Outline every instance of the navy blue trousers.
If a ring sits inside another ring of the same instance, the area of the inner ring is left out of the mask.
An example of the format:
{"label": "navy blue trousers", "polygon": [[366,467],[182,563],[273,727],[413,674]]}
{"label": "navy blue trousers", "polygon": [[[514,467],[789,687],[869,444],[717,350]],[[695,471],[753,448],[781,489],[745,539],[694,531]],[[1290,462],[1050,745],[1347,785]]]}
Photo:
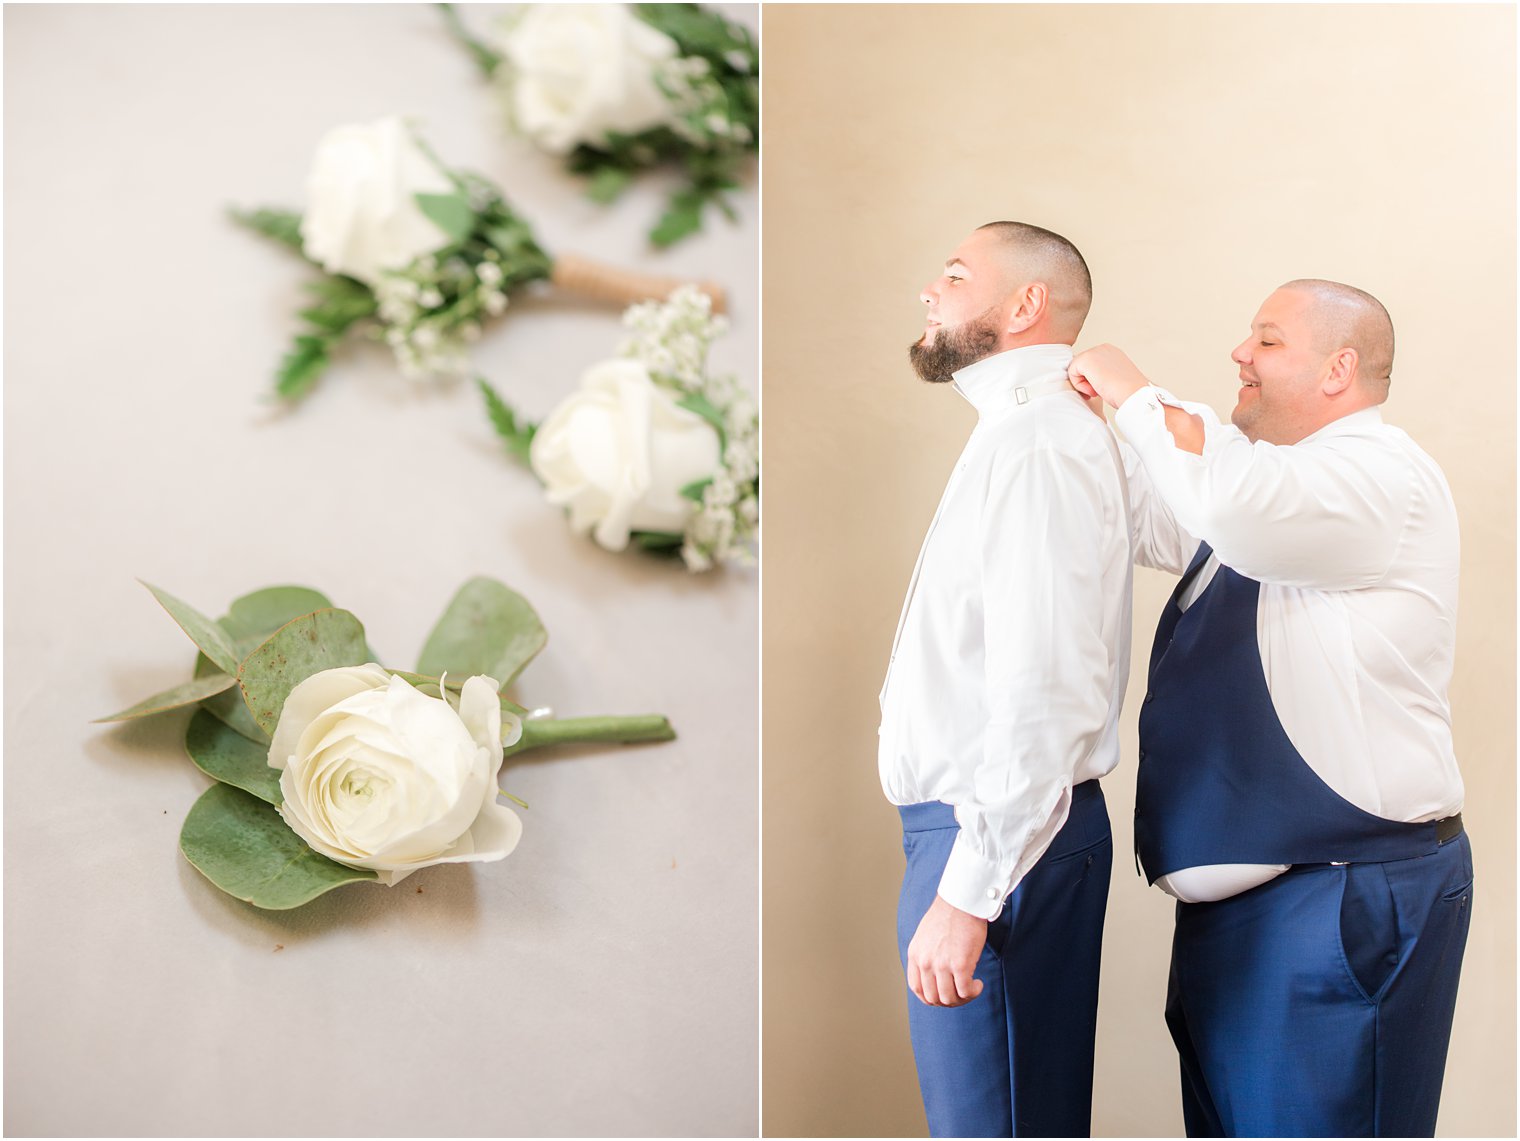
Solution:
{"label": "navy blue trousers", "polygon": [[1384,863],[1300,866],[1255,889],[1216,903],[1178,904],[1166,1017],[1180,1056],[1185,1123],[1189,1137],[1433,1136],[1460,970],[1470,919],[1473,874],[1469,841],[1464,832],[1427,856]]}
{"label": "navy blue trousers", "polygon": [[[1102,933],[1112,862],[1112,843],[1106,805],[1096,780],[1075,787],[1069,818],[1043,857],[1009,896],[999,917],[989,923],[988,940],[974,974],[985,987],[977,999],[957,1008],[929,1007],[907,990],[910,1032],[930,1134],[936,1137],[1085,1137],[1090,1133],[1093,1062]],[[904,969],[909,943],[934,898],[959,827],[949,806],[934,802],[901,807],[907,864],[898,913],[898,942]]]}

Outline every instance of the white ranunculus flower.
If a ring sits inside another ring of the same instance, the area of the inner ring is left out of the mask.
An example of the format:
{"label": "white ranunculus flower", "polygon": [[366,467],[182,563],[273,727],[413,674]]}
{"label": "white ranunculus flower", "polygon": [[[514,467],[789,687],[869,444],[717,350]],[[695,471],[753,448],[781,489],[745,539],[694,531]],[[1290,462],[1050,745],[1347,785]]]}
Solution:
{"label": "white ranunculus flower", "polygon": [[348,125],[332,130],[319,142],[307,183],[307,205],[300,228],[304,251],[331,273],[344,274],[373,285],[384,270],[402,269],[420,256],[448,244],[448,235],[422,212],[414,198],[419,193],[450,194],[455,188],[448,178],[420,148],[401,117],[389,117],[371,123]]}
{"label": "white ranunculus flower", "polygon": [[[269,764],[282,771],[280,816],[312,849],[342,864],[378,871],[380,881],[391,886],[421,867],[442,863],[499,860],[516,846],[523,826],[514,812],[497,804],[497,775],[503,761],[502,715],[495,680],[484,676],[471,677],[463,686],[457,711],[444,699],[429,697],[377,664],[320,671],[297,685],[285,701],[272,740]],[[521,721],[508,713],[508,745],[521,736]]]}
{"label": "white ranunculus flower", "polygon": [[609,132],[635,134],[671,121],[676,111],[655,80],[661,66],[678,55],[678,46],[670,37],[644,23],[624,4],[538,4],[511,20],[498,43],[508,65],[502,69],[516,128],[548,150],[566,154],[581,143],[601,144]]}
{"label": "white ranunculus flower", "polygon": [[594,366],[584,374],[579,391],[567,398],[538,428],[530,448],[530,466],[546,486],[549,502],[569,507],[571,527],[580,534],[592,529],[596,542],[608,550],[624,550],[631,531],[683,532],[696,504],[680,495],[681,487],[712,476],[719,470],[721,446],[716,429],[700,416],[677,405],[671,394],[653,381],[642,362],[620,358]]}

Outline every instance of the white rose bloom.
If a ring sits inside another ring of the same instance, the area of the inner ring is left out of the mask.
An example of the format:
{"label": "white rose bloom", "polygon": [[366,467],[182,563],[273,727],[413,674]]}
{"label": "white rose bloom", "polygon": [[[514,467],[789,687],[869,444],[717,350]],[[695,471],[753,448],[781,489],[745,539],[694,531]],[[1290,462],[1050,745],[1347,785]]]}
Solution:
{"label": "white rose bloom", "polygon": [[399,269],[446,244],[449,236],[422,213],[415,200],[416,193],[451,194],[455,186],[419,148],[401,117],[389,117],[372,123],[343,126],[328,133],[319,143],[307,183],[307,205],[300,228],[304,251],[329,272],[347,275],[373,285],[384,271]]}
{"label": "white rose bloom", "polygon": [[[516,846],[523,826],[514,812],[497,804],[497,776],[503,761],[502,715],[495,680],[484,676],[470,677],[460,694],[458,712],[444,699],[429,697],[376,664],[323,670],[297,685],[286,699],[272,739],[269,764],[282,771],[280,816],[314,850],[345,865],[375,870],[381,882],[392,886],[413,871],[431,864],[501,860]],[[508,713],[508,745],[521,737],[521,721]]]}
{"label": "white rose bloom", "polygon": [[583,375],[580,390],[566,399],[538,428],[529,451],[531,467],[545,485],[549,502],[569,507],[571,527],[580,534],[592,529],[597,544],[614,551],[626,548],[632,530],[683,532],[696,504],[680,495],[681,487],[712,476],[720,467],[720,441],[713,426],[696,414],[677,405],[670,392],[654,383],[643,363],[623,358],[596,365]]}
{"label": "white rose bloom", "polygon": [[635,134],[671,121],[677,112],[655,81],[663,65],[678,55],[676,42],[636,17],[627,5],[615,4],[542,4],[533,6],[509,24],[498,44],[509,65],[503,69],[512,115],[517,128],[545,149],[565,154],[581,143],[601,144],[608,132]]}

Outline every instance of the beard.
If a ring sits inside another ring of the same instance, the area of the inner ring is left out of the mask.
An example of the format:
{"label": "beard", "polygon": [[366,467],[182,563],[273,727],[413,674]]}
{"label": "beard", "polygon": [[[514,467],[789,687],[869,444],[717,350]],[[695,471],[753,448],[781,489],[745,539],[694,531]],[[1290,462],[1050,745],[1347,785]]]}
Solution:
{"label": "beard", "polygon": [[998,309],[995,305],[977,317],[952,327],[940,327],[932,344],[926,344],[923,338],[909,346],[910,363],[919,377],[928,383],[943,383],[951,381],[954,373],[997,352],[1000,324],[997,315]]}

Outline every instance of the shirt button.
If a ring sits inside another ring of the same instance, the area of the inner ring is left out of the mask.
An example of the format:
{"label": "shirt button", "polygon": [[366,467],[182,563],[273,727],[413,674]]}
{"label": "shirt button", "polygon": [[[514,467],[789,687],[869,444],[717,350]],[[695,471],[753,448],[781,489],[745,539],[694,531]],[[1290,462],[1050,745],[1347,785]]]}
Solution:
{"label": "shirt button", "polygon": [[987,898],[991,900],[996,900],[998,897],[998,891],[994,888],[988,888],[986,892]]}

